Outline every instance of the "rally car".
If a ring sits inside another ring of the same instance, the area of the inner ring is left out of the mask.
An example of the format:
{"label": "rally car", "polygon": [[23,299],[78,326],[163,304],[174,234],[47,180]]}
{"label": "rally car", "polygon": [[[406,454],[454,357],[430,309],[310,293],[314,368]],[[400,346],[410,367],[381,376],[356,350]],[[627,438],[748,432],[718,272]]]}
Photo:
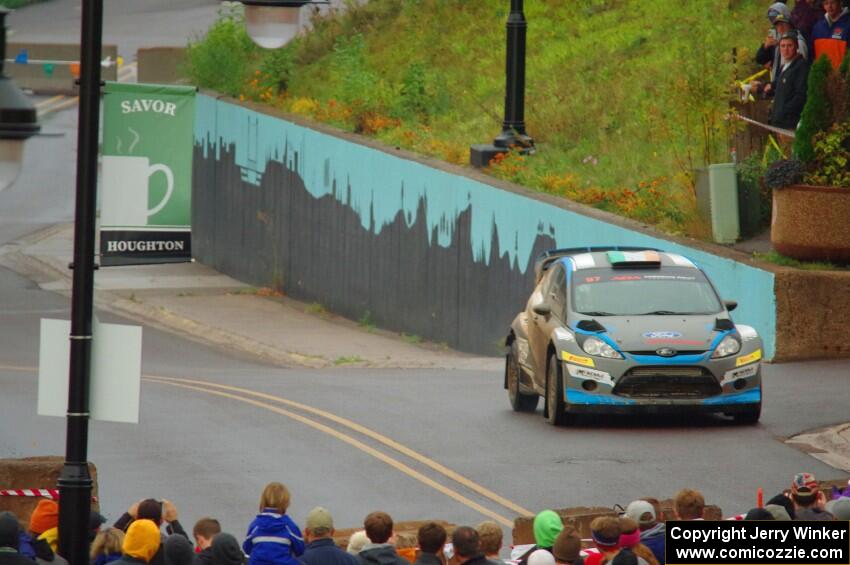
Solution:
{"label": "rally car", "polygon": [[566,423],[579,413],[619,413],[679,411],[702,411],[724,413],[743,423],[756,423],[760,417],[762,401],[761,368],[763,344],[754,328],[734,323],[729,314],[738,303],[721,300],[707,276],[698,266],[683,256],[650,248],[605,248],[559,249],[543,253],[534,264],[537,284],[524,310],[514,318],[508,335],[504,384],[514,411],[535,411],[540,396],[544,398],[543,416],[554,425]]}

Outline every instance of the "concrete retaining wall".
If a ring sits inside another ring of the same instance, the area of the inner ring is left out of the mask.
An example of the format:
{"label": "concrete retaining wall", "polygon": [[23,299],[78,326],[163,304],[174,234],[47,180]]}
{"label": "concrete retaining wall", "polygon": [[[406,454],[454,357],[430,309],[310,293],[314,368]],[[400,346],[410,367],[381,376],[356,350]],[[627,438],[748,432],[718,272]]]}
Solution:
{"label": "concrete retaining wall", "polygon": [[324,127],[210,95],[199,95],[197,103],[193,200],[193,247],[197,258],[223,272],[258,285],[279,287],[297,299],[318,303],[354,320],[366,317],[380,326],[416,335],[466,351],[495,355],[514,315],[522,308],[533,285],[533,260],[540,252],[555,247],[626,245],[660,248],[688,256],[709,272],[723,298],[739,301],[734,320],[754,326],[764,338],[767,358],[775,356],[776,315],[773,272],[756,266],[747,256],[686,239],[665,237],[639,223],[502,182],[465,168],[443,164]]}
{"label": "concrete retaining wall", "polygon": [[186,48],[182,47],[154,47],[150,48],[141,48],[137,50],[138,83],[169,84],[186,84],[187,80],[183,77],[182,66],[185,61]]}

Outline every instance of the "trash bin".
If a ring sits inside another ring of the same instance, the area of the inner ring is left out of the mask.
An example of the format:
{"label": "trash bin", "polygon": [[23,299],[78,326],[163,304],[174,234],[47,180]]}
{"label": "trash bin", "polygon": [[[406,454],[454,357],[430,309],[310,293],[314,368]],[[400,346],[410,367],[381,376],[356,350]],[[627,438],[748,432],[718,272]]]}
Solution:
{"label": "trash bin", "polygon": [[734,163],[713,164],[696,170],[696,193],[698,210],[703,217],[710,221],[713,239],[716,243],[730,244],[735,243],[739,237],[740,230],[737,181],[737,175]]}

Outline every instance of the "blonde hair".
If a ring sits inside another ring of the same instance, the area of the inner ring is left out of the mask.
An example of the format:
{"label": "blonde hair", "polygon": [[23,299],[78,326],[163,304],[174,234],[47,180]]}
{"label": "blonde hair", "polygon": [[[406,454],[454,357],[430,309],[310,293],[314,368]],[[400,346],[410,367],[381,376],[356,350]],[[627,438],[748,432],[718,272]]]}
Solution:
{"label": "blonde hair", "polygon": [[91,545],[90,552],[90,559],[94,562],[100,555],[121,554],[125,533],[118,528],[110,527],[97,533],[97,534]]}
{"label": "blonde hair", "polygon": [[259,508],[260,512],[267,508],[272,508],[278,510],[280,514],[285,514],[290,503],[290,493],[286,486],[279,482],[272,482],[267,484],[262,493],[259,504]]}
{"label": "blonde hair", "polygon": [[501,527],[495,521],[484,521],[476,527],[479,535],[481,551],[486,555],[491,555],[498,554],[502,546],[503,534]]}

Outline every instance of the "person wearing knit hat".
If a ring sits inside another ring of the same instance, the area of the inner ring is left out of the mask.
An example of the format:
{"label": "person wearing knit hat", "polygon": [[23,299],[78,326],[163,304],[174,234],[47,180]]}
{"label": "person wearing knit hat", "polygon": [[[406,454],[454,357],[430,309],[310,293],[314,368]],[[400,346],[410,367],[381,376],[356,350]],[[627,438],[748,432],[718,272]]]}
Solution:
{"label": "person wearing knit hat", "polygon": [[58,503],[53,500],[45,499],[41,499],[32,513],[29,524],[29,529],[32,533],[40,535],[49,530],[58,527],[59,523],[59,512]]}
{"label": "person wearing knit hat", "polygon": [[755,521],[774,520],[774,516],[771,512],[764,508],[755,507],[749,510],[746,514],[743,519],[746,521]]}
{"label": "person wearing knit hat", "polygon": [[563,523],[559,515],[555,512],[551,510],[543,510],[535,516],[533,523],[533,531],[536,544],[538,548],[545,549],[551,549],[557,536],[563,530]]}
{"label": "person wearing knit hat", "polygon": [[213,565],[244,565],[245,561],[245,556],[239,544],[233,535],[224,532],[217,535],[213,540],[212,546],[213,559],[212,561]]}
{"label": "person wearing knit hat", "polygon": [[552,549],[552,553],[556,561],[560,565],[583,565],[583,561],[581,557],[581,539],[577,531],[571,526],[567,526],[558,535],[555,540]]}
{"label": "person wearing knit hat", "polygon": [[123,555],[121,560],[115,563],[126,563],[137,564],[140,562],[145,563],[149,563],[158,551],[161,543],[161,536],[159,528],[153,520],[143,519],[139,519],[130,524],[125,536],[122,548]]}
{"label": "person wearing knit hat", "polygon": [[766,506],[773,505],[777,505],[783,507],[792,521],[795,517],[794,505],[793,501],[784,493],[779,493],[772,498],[766,502]]}
{"label": "person wearing knit hat", "polygon": [[346,550],[349,554],[358,555],[363,548],[370,542],[369,538],[364,530],[360,530],[350,536]]}
{"label": "person wearing knit hat", "polygon": [[180,535],[172,535],[167,538],[165,542],[163,551],[166,565],[193,565],[195,558],[195,554],[191,543],[184,537]]}
{"label": "person wearing knit hat", "polygon": [[780,521],[791,521],[791,518],[785,507],[777,504],[768,504],[763,508],[771,514],[773,520]]}

